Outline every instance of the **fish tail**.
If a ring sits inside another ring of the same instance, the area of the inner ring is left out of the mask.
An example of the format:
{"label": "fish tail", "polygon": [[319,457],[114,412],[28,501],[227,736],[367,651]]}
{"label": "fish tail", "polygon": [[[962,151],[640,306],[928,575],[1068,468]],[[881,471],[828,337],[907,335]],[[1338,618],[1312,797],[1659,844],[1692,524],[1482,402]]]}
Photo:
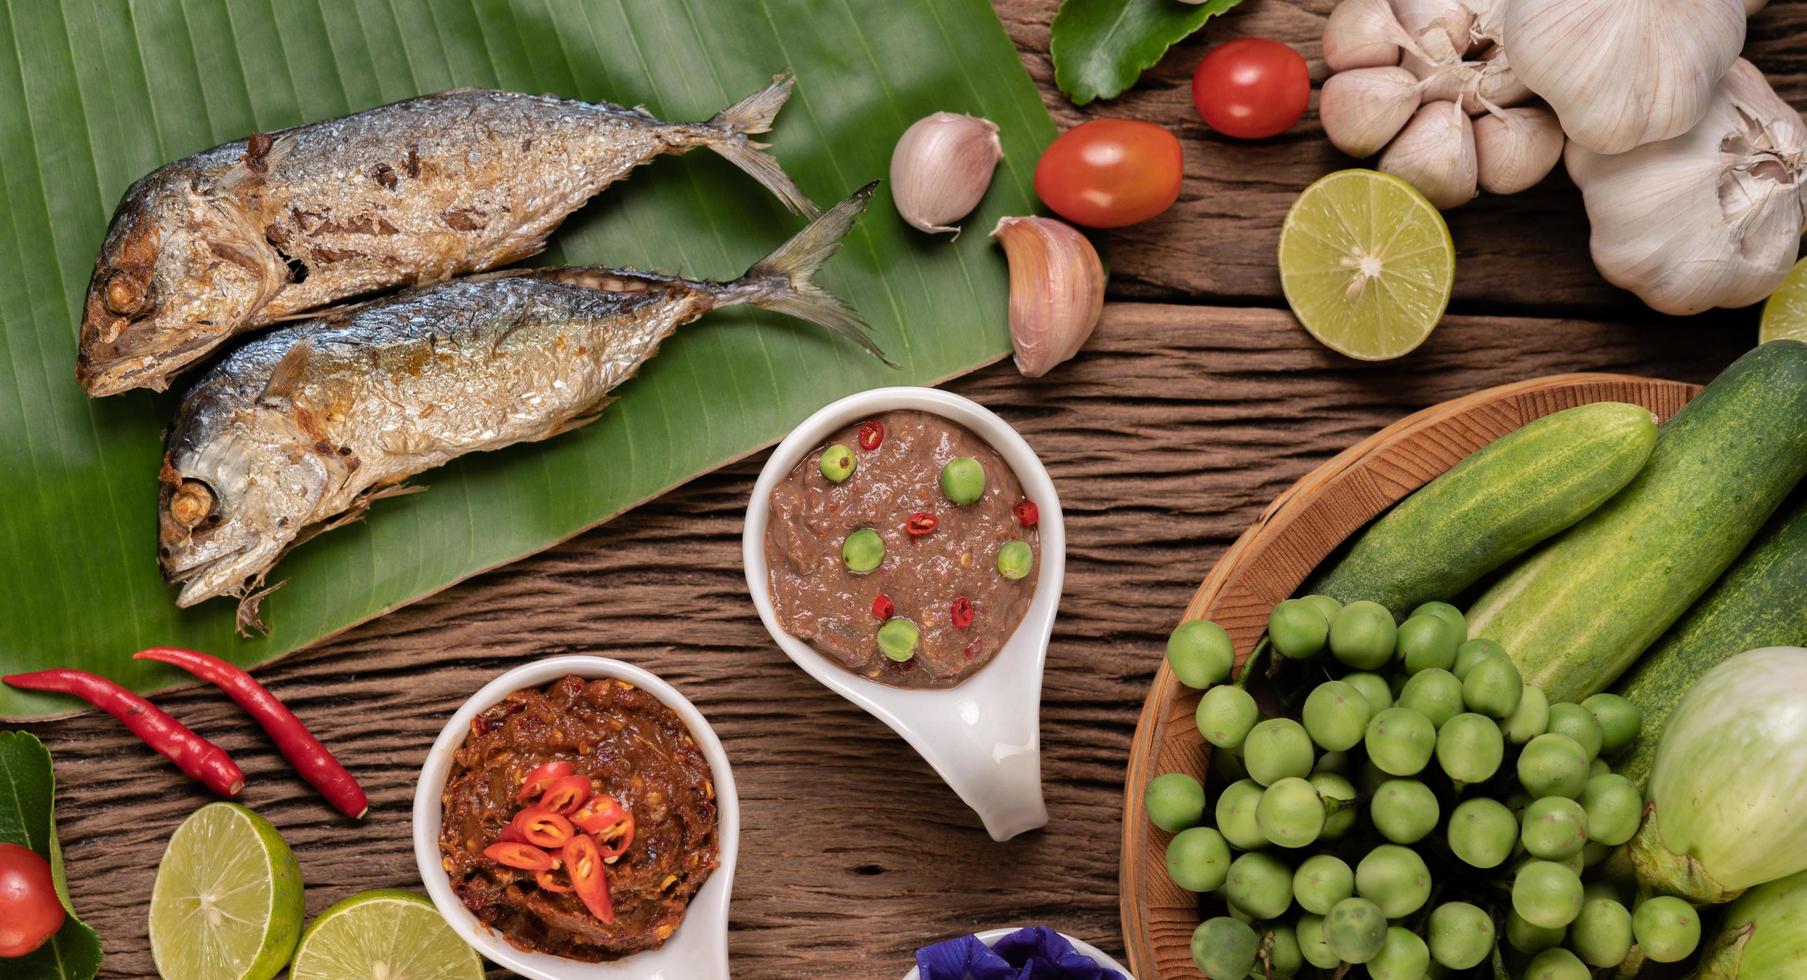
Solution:
{"label": "fish tail", "polygon": [[789,98],[795,79],[789,71],[775,77],[769,85],[720,112],[703,125],[702,144],[754,178],[767,188],[791,211],[814,217],[821,212],[803,193],[782,169],[776,159],[765,151],[768,145],[748,139],[750,135],[768,132],[776,115]]}
{"label": "fish tail", "polygon": [[871,198],[878,182],[872,181],[817,218],[788,241],[752,266],[739,280],[725,284],[719,297],[724,304],[742,302],[808,320],[854,341],[889,366],[897,367],[869,336],[870,328],[852,306],[812,282],[814,274],[838,249]]}

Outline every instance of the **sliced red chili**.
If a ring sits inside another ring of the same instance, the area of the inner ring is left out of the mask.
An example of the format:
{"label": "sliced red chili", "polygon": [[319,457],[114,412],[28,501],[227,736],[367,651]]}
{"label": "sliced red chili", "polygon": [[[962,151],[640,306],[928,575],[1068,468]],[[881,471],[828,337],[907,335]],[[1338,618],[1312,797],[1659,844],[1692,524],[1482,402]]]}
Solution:
{"label": "sliced red chili", "polygon": [[600,850],[594,839],[587,835],[578,835],[564,845],[562,853],[574,889],[585,906],[593,915],[606,924],[614,922],[614,912]]}
{"label": "sliced red chili", "polygon": [[525,838],[512,820],[510,823],[504,824],[498,835],[498,840],[502,842],[526,843]]}
{"label": "sliced red chili", "polygon": [[605,794],[599,794],[594,796],[570,816],[570,822],[586,833],[595,833],[614,826],[626,816],[626,808],[612,797]]}
{"label": "sliced red chili", "polygon": [[893,615],[895,611],[894,602],[887,596],[881,593],[874,598],[871,608],[872,616],[881,621],[888,621]]}
{"label": "sliced red chili", "polygon": [[1034,502],[1027,500],[1021,500],[1013,508],[1013,513],[1019,525],[1026,528],[1036,526],[1039,521],[1039,509]]}
{"label": "sliced red chili", "polygon": [[522,802],[541,796],[555,780],[574,774],[574,766],[569,761],[557,760],[539,766],[528,773],[516,798]]}
{"label": "sliced red chili", "polygon": [[884,437],[884,429],[883,424],[875,420],[869,420],[861,424],[858,428],[857,442],[860,448],[867,451],[875,450],[881,445]]}
{"label": "sliced red chili", "polygon": [[605,864],[613,864],[628,850],[634,840],[636,824],[633,816],[630,812],[625,814],[621,822],[595,835],[600,847],[600,852]]}
{"label": "sliced red chili", "polygon": [[554,780],[541,797],[538,807],[562,815],[567,815],[576,811],[592,794],[591,782],[587,777],[576,775],[567,775]]}
{"label": "sliced red chili", "polygon": [[524,841],[538,847],[551,849],[560,847],[575,834],[571,821],[559,814],[538,807],[521,810],[509,825],[514,828]]}
{"label": "sliced red chili", "polygon": [[933,514],[926,512],[917,512],[910,515],[906,521],[905,529],[911,537],[927,535],[935,531],[938,526],[938,518]]}
{"label": "sliced red chili", "polygon": [[498,842],[485,849],[483,853],[487,857],[503,865],[521,870],[537,872],[555,870],[559,865],[558,859],[540,848],[522,842]]}
{"label": "sliced red chili", "polygon": [[536,874],[535,879],[536,884],[543,890],[555,894],[567,894],[572,892],[573,888],[559,881],[553,871],[541,871]]}
{"label": "sliced red chili", "polygon": [[973,603],[967,596],[959,596],[952,603],[950,609],[950,617],[953,627],[960,629],[965,629],[973,623],[975,615]]}
{"label": "sliced red chili", "polygon": [[966,660],[970,660],[974,659],[981,649],[983,642],[983,637],[972,641],[964,650],[964,656]]}

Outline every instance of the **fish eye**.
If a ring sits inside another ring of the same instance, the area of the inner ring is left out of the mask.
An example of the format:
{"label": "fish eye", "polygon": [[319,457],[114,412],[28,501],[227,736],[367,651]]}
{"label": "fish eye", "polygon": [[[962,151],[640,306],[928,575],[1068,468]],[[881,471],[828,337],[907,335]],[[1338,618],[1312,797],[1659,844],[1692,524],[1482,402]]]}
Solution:
{"label": "fish eye", "polygon": [[130,316],[142,312],[148,298],[148,290],[145,283],[124,270],[116,270],[109,277],[102,293],[103,302],[109,311],[120,316]]}
{"label": "fish eye", "polygon": [[177,524],[190,529],[197,527],[217,511],[217,496],[211,487],[203,481],[185,477],[172,493],[168,507],[170,516]]}

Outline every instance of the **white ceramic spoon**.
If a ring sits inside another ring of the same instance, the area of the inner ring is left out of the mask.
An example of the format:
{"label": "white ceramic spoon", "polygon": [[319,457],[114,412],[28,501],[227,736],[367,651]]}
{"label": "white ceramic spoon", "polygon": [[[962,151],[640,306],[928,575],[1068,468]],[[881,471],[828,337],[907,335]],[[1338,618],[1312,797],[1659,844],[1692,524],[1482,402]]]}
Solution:
{"label": "white ceramic spoon", "polygon": [[[738,850],[739,822],[738,797],[726,753],[702,714],[673,687],[641,668],[612,659],[572,655],[544,659],[507,671],[481,689],[452,717],[428,753],[413,797],[413,839],[418,868],[431,900],[455,931],[486,958],[532,980],[726,980],[729,976],[727,949],[728,912]],[[516,690],[545,686],[571,673],[588,678],[620,678],[654,695],[682,718],[711,767],[718,809],[719,866],[693,898],[680,928],[661,948],[602,963],[588,963],[518,949],[476,918],[453,892],[442,862],[438,843],[442,820],[442,794],[455,750],[462,744],[474,716]]]}
{"label": "white ceramic spoon", "polygon": [[[774,451],[753,490],[743,533],[744,568],[750,591],[763,623],[785,653],[808,674],[884,722],[907,741],[980,817],[992,839],[1003,841],[1048,823],[1040,778],[1039,711],[1044,660],[1063,585],[1065,546],[1062,512],[1050,477],[1029,445],[1003,419],[969,399],[933,388],[896,387],[868,390],[830,404],[804,421]],[[1002,456],[1039,510],[1040,555],[1035,594],[1021,624],[991,661],[958,686],[942,689],[904,689],[881,684],[840,668],[781,627],[771,600],[764,542],[773,488],[832,433],[850,424],[894,410],[915,410],[942,416],[974,432]]]}
{"label": "white ceramic spoon", "polygon": [[[1106,954],[1089,944],[1060,932],[1062,937],[1068,940],[1079,953],[1090,958],[1100,966],[1117,971],[1129,980],[1135,980],[1128,970]],[[975,937],[988,947],[993,946],[1005,936],[1018,931],[1023,927],[993,929],[976,933]],[[912,967],[908,973],[904,975],[903,980],[920,980],[918,968]]]}

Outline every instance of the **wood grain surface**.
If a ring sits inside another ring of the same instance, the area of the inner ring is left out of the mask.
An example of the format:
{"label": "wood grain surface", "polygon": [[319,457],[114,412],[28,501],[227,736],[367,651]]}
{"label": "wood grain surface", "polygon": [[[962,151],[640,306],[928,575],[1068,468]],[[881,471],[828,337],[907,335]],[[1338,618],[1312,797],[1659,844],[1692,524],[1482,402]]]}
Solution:
{"label": "wood grain surface", "polygon": [[[1263,33],[1297,44],[1322,78],[1317,39],[1330,0],[1254,0],[1175,51],[1134,91],[1116,102],[1074,110],[1052,90],[1045,43],[1055,0],[996,0],[1001,15],[1061,124],[1096,115],[1131,115],[1171,125],[1185,140],[1188,178],[1178,207],[1153,223],[1105,237],[1115,279],[1103,324],[1079,359],[1032,383],[1004,363],[948,386],[1000,412],[1039,450],[1063,496],[1070,544],[1067,590],[1044,681],[1043,765],[1051,822],[1046,830],[997,845],[930,769],[884,727],[800,673],[766,637],[746,595],[738,560],[741,511],[764,454],[709,476],[549,552],[478,578],[258,672],[361,777],[374,802],[369,819],[349,826],[294,776],[261,733],[220,693],[193,688],[158,697],[159,703],[233,752],[251,779],[244,801],[274,821],[297,851],[311,915],[352,892],[382,886],[418,888],[406,817],[420,760],[447,716],[484,681],[519,662],[568,651],[615,655],[658,672],[694,700],[726,742],[743,799],[743,843],[730,940],[736,977],[900,977],[919,944],[987,926],[1045,922],[1120,954],[1117,877],[1124,768],[1138,714],[1169,630],[1222,549],[1282,490],[1325,459],[1411,411],[1493,385],[1566,371],[1612,371],[1705,382],[1752,341],[1752,310],[1680,322],[1654,316],[1598,280],[1587,260],[1577,194],[1563,179],[1511,200],[1481,201],[1451,216],[1460,256],[1456,312],[1415,354],[1394,363],[1356,364],[1325,351],[1295,326],[1279,299],[1271,258],[1281,216],[1299,188],[1345,162],[1323,141],[1314,117],[1272,143],[1234,145],[1202,129],[1184,85],[1203,49],[1234,36]],[[207,796],[102,715],[32,726],[56,756],[58,817],[76,908],[105,937],[107,977],[152,976],[144,914],[156,863],[171,830]],[[1807,104],[1807,3],[1777,3],[1752,21],[1752,54],[1786,97]],[[98,598],[95,615],[117,614]]]}

